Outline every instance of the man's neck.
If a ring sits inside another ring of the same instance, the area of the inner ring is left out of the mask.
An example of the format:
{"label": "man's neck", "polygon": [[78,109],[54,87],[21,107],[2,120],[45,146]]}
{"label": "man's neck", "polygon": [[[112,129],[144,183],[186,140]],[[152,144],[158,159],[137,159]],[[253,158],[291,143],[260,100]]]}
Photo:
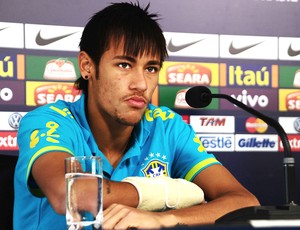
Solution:
{"label": "man's neck", "polygon": [[114,168],[115,168],[122,158],[129,147],[131,135],[133,130],[134,126],[123,125],[107,117],[104,117],[99,114],[95,117],[95,113],[87,113],[87,119],[91,130],[99,149],[106,157]]}

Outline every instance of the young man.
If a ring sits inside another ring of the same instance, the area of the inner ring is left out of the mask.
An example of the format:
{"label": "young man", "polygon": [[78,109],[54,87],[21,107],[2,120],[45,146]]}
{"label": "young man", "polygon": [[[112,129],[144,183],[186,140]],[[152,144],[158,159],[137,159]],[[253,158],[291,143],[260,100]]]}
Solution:
{"label": "young man", "polygon": [[[157,22],[157,15],[148,13],[149,5],[144,9],[137,4],[127,3],[117,3],[111,5],[94,15],[85,27],[80,44],[80,51],[78,61],[82,77],[77,80],[75,85],[84,92],[81,99],[74,103],[61,101],[41,107],[27,114],[22,120],[18,135],[18,141],[20,152],[15,175],[15,191],[14,224],[15,229],[65,229],[65,195],[64,159],[73,155],[96,155],[102,157],[104,174],[103,192],[104,200],[104,216],[103,229],[125,229],[129,227],[146,228],[150,229],[174,226],[178,224],[192,225],[209,224],[228,212],[242,207],[259,205],[257,199],[242,186],[215,158],[212,154],[208,154],[190,126],[183,122],[180,116],[166,107],[156,107],[150,104],[151,97],[158,83],[159,71],[167,55],[164,36]],[[207,202],[202,202],[202,190]],[[182,178],[185,180],[169,179],[171,178]],[[92,190],[86,185],[87,192]]]}

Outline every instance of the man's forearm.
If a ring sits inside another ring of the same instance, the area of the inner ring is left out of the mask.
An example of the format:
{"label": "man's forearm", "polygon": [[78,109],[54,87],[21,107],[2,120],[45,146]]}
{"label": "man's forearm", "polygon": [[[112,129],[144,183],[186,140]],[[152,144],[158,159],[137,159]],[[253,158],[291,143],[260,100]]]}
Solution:
{"label": "man's forearm", "polygon": [[105,208],[114,203],[121,204],[132,207],[136,207],[139,209],[149,211],[162,211],[170,209],[178,209],[191,206],[202,203],[204,200],[204,194],[201,188],[195,184],[184,179],[176,179],[164,176],[157,177],[153,178],[141,177],[134,176],[136,177],[128,177],[120,182],[114,182],[107,180],[104,181],[103,193],[104,195],[104,208]]}
{"label": "man's forearm", "polygon": [[139,198],[138,193],[135,187],[129,183],[111,181],[107,179],[103,179],[103,208],[105,209],[112,204],[115,203],[123,204],[132,207],[137,207],[139,202]]}
{"label": "man's forearm", "polygon": [[161,214],[171,215],[175,217],[177,224],[182,225],[197,225],[210,224],[214,224],[215,220],[232,211],[245,207],[256,206],[260,205],[256,198],[250,194],[241,193],[243,194],[233,193],[235,194],[228,194],[214,200],[210,202],[183,209],[173,210],[168,211]]}

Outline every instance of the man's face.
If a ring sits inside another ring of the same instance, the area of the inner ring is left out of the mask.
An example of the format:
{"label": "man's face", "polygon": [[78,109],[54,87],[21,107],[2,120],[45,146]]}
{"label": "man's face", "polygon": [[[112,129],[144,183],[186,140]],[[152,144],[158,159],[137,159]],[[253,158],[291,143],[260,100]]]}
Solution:
{"label": "man's face", "polygon": [[113,47],[104,53],[99,63],[98,71],[99,75],[97,80],[95,76],[91,79],[89,91],[89,101],[92,100],[92,106],[96,106],[98,111],[107,119],[111,119],[125,125],[134,125],[140,121],[158,83],[159,71],[161,67],[159,56],[154,57],[145,55],[136,57],[124,54],[122,44],[118,48]]}

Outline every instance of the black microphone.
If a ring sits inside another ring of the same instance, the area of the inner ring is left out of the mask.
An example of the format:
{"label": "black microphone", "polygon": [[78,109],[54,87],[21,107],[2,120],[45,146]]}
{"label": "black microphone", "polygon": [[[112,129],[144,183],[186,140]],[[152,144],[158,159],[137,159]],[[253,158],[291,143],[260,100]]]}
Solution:
{"label": "black microphone", "polygon": [[208,87],[202,86],[196,86],[191,88],[186,92],[185,99],[188,105],[194,108],[202,108],[206,107],[211,103],[212,99],[212,94]]}
{"label": "black microphone", "polygon": [[[279,122],[270,117],[269,117],[250,107],[230,96],[225,94],[212,94],[209,88],[202,86],[196,86],[191,88],[186,92],[185,99],[188,105],[194,108],[203,108],[207,106],[212,102],[212,98],[222,98],[227,100],[237,106],[261,119],[270,126],[274,128],[280,137],[283,145],[284,151],[283,165],[284,169],[285,191],[285,199],[286,203],[285,208],[280,207],[279,212],[283,211],[283,213],[278,213],[278,208],[268,207],[267,208],[263,207],[248,208],[241,210],[243,214],[243,220],[247,220],[246,216],[250,217],[254,219],[259,215],[265,213],[264,211],[268,212],[268,216],[264,218],[273,218],[275,215],[275,218],[281,217],[286,218],[293,218],[300,215],[300,211],[299,206],[296,205],[296,191],[295,160],[291,152],[290,144],[286,133],[282,127]],[[233,214],[230,213],[219,221],[220,223],[225,221],[232,220],[237,220],[236,212],[233,212]],[[286,214],[284,211],[287,207],[287,209],[290,212]],[[274,216],[271,216],[273,212]],[[249,209],[251,213],[250,215]]]}

